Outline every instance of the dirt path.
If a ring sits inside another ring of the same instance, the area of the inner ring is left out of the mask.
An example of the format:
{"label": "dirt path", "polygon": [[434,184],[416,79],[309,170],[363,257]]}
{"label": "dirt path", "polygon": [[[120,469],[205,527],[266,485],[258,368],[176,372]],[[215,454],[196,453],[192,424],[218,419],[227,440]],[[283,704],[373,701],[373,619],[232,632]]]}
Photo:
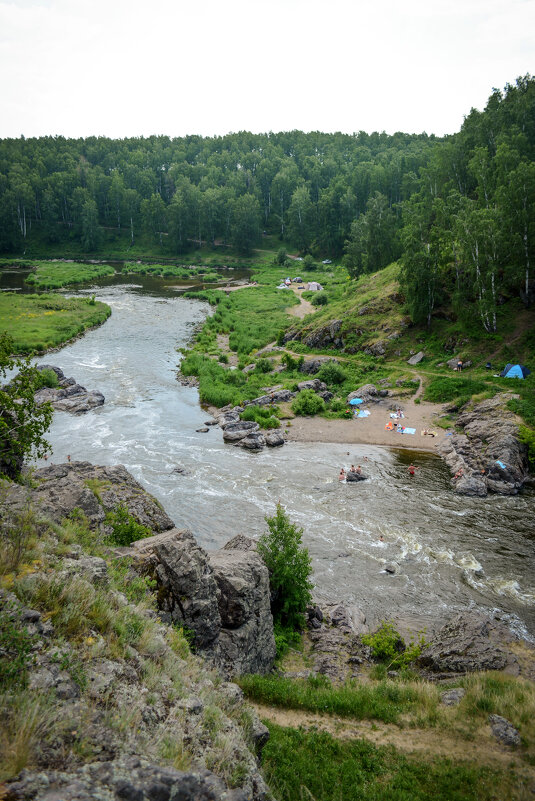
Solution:
{"label": "dirt path", "polygon": [[301,304],[298,306],[292,306],[287,309],[287,313],[300,319],[302,319],[307,315],[315,311],[316,310],[310,301],[306,300],[300,295],[299,291],[296,286],[293,285],[290,287],[299,299]]}
{"label": "dirt path", "polygon": [[513,763],[526,777],[535,778],[535,768],[529,767],[510,750],[498,744],[492,735],[489,726],[481,727],[470,740],[454,736],[442,729],[434,729],[402,728],[392,724],[386,724],[379,721],[355,720],[283,708],[276,708],[256,703],[252,704],[260,718],[284,727],[312,729],[324,731],[339,739],[365,739],[379,746],[390,745],[405,753],[415,753],[433,758],[437,756],[492,765],[498,762],[503,766]]}

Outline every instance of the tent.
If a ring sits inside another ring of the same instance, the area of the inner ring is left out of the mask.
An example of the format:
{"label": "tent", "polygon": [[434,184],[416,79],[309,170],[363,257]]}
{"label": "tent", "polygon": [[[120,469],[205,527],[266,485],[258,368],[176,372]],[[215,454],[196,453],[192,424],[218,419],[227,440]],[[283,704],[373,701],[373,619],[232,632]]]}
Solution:
{"label": "tent", "polygon": [[526,378],[531,372],[528,368],[523,365],[517,364],[510,364],[509,362],[499,375],[502,377],[515,378]]}
{"label": "tent", "polygon": [[351,405],[359,405],[363,403],[364,402],[362,398],[354,398],[349,401],[350,406]]}

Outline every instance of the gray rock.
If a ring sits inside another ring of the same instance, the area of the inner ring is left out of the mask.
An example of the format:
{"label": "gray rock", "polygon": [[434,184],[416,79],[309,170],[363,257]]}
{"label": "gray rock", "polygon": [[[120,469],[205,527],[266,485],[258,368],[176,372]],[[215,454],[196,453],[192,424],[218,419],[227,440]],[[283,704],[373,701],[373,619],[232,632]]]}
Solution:
{"label": "gray rock", "polygon": [[379,394],[377,388],[372,384],[367,384],[360,387],[356,390],[352,392],[348,395],[346,399],[348,403],[355,398],[362,398],[364,403],[374,402],[379,400]]}
{"label": "gray rock", "polygon": [[454,479],[455,491],[460,494],[484,495],[491,492],[507,495],[517,494],[529,478],[529,470],[526,445],[519,440],[519,425],[516,417],[507,407],[507,402],[514,396],[509,393],[503,393],[482,401],[473,408],[462,411],[457,420],[457,424],[464,429],[464,433],[444,438],[437,449],[450,469],[452,475],[461,477]]}
{"label": "gray rock", "polygon": [[437,634],[420,656],[420,664],[434,672],[463,674],[470,672],[488,670],[505,670],[516,675],[519,671],[518,661],[509,645],[517,640],[505,625],[489,618],[472,613],[463,613],[450,620]]}
{"label": "gray rock", "polygon": [[407,361],[408,364],[413,365],[413,366],[418,364],[422,361],[425,356],[425,352],[421,351],[410,357]]}
{"label": "gray rock", "polygon": [[521,745],[521,739],[518,730],[506,719],[498,715],[490,715],[489,720],[492,732],[496,739],[504,745],[517,747]]}
{"label": "gray rock", "polygon": [[48,402],[57,410],[70,412],[74,414],[81,414],[104,404],[105,397],[98,390],[89,391],[84,387],[77,384],[73,378],[66,378],[62,370],[51,365],[38,365],[37,370],[52,369],[58,377],[59,388],[44,387],[36,392],[34,398],[39,405]]}
{"label": "gray rock", "polygon": [[237,534],[224,545],[222,550],[238,550],[242,551],[255,550],[257,549],[257,540],[254,539],[242,534]]}
{"label": "gray rock", "polygon": [[262,406],[269,405],[273,403],[278,403],[287,402],[291,400],[295,397],[295,393],[288,390],[282,390],[275,390],[274,391],[246,402],[246,405],[257,405]]}
{"label": "gray rock", "polygon": [[396,563],[392,562],[393,563],[387,563],[384,565],[384,569],[386,573],[392,574],[396,574],[398,572],[399,568],[399,567]]}
{"label": "gray rock", "polygon": [[266,567],[259,555],[253,550],[242,551],[234,550],[221,550],[210,555],[210,562],[219,591],[219,611],[221,619],[221,627],[217,663],[228,675],[246,673],[267,673],[271,669],[275,656],[275,642],[273,632],[273,623],[270,607],[269,575]]}
{"label": "gray rock", "polygon": [[362,473],[347,471],[346,474],[346,481],[350,483],[353,482],[358,482],[366,480],[368,476]]}
{"label": "gray rock", "polygon": [[298,390],[301,391],[310,389],[316,392],[327,390],[327,385],[323,382],[318,379],[312,379],[298,383]]}
{"label": "gray rock", "polygon": [[[330,347],[333,345],[343,347],[343,342],[340,333],[342,326],[342,320],[333,320],[328,324],[314,331],[307,336],[304,341],[309,347],[316,348]],[[294,338],[299,335],[294,333],[290,338]]]}
{"label": "gray rock", "polygon": [[245,437],[236,442],[236,446],[251,450],[260,450],[266,445],[266,441],[265,437],[260,431],[250,433]]}
{"label": "gray rock", "polygon": [[62,572],[68,576],[79,575],[91,584],[107,586],[109,582],[108,569],[106,561],[98,557],[84,556],[77,559],[64,559],[62,565]]}
{"label": "gray rock", "polygon": [[467,692],[464,688],[458,687],[445,691],[441,693],[441,703],[447,706],[454,706],[458,705]]}
{"label": "gray rock", "polygon": [[276,447],[284,445],[285,442],[283,434],[280,430],[275,429],[273,430],[269,430],[264,433],[265,442],[267,446],[272,447]]}
{"label": "gray rock", "polygon": [[196,433],[208,433],[209,429],[208,427],[203,427],[196,429]]}
{"label": "gray rock", "polygon": [[223,431],[223,438],[225,442],[237,442],[255,432],[259,431],[260,425],[253,421],[237,421],[239,422],[227,423]]}
{"label": "gray rock", "polygon": [[194,696],[190,696],[190,697],[179,700],[176,705],[179,709],[185,710],[194,715],[198,715],[202,713],[204,706],[200,699]]}
{"label": "gray rock", "polygon": [[[29,490],[22,488],[23,492],[17,501],[17,491],[13,493],[14,504],[27,502],[28,497],[41,514],[57,522],[70,515],[76,509],[82,510],[93,527],[103,523],[107,512],[116,511],[118,506],[125,506],[132,517],[139,523],[155,531],[160,531],[173,528],[173,522],[162,509],[160,504],[144,489],[122,465],[103,467],[95,466],[87,462],[73,462],[64,464],[54,465],[34,471],[33,476],[37,486]],[[96,493],[91,489],[91,485],[99,487]]]}

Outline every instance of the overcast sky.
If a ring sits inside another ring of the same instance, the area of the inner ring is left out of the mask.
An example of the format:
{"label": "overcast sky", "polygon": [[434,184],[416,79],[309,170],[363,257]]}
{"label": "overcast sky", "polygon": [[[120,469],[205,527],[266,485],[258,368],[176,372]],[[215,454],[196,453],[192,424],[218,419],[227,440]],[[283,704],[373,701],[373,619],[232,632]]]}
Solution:
{"label": "overcast sky", "polygon": [[192,133],[211,135],[243,130],[256,132],[290,130],[420,132],[443,134],[456,132],[472,107],[483,109],[491,90],[535,70],[535,0],[283,0],[20,0],[0,0],[0,137],[51,135],[120,137],[157,134],[180,136]]}

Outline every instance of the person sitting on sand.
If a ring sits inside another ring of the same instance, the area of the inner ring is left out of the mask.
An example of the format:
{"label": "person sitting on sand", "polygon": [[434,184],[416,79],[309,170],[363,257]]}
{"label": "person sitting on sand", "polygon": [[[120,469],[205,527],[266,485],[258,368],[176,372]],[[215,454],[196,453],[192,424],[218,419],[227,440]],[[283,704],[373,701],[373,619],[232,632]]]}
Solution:
{"label": "person sitting on sand", "polygon": [[346,479],[346,474],[344,468],[341,468],[340,470],[339,477],[339,481],[342,481]]}

